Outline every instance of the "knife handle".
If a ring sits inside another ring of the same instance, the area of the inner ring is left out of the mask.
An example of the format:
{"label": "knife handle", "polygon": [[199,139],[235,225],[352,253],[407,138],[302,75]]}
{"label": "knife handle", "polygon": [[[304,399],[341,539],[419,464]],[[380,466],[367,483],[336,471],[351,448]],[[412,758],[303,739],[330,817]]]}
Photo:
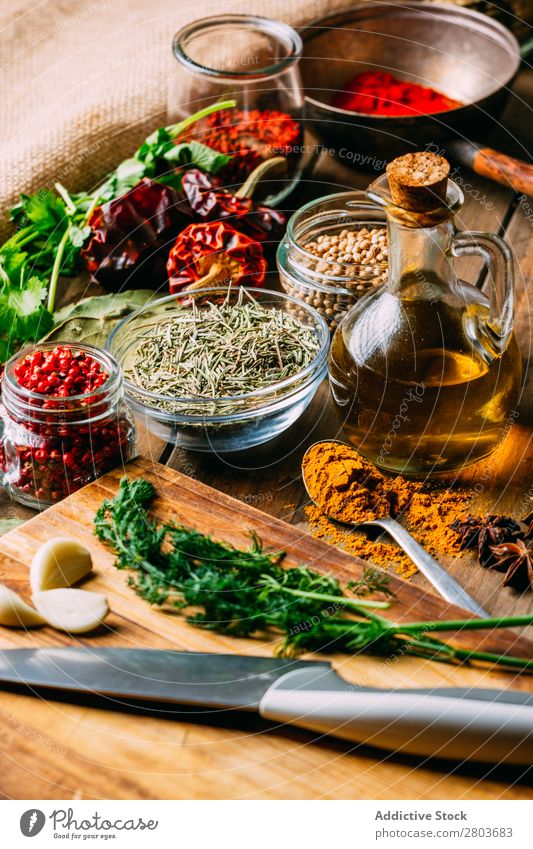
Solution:
{"label": "knife handle", "polygon": [[[430,690],[401,691],[352,688],[332,671],[318,681],[314,670],[299,670],[283,676],[268,689],[261,700],[259,710],[263,718],[280,723],[291,723],[310,730],[334,735],[353,742],[412,755],[484,762],[529,765],[533,762],[533,705],[474,698],[475,690],[464,690],[464,697],[457,696],[458,690],[450,690],[451,696],[443,696],[444,688],[435,694]],[[338,682],[343,682],[344,688],[340,688]],[[493,691],[496,699],[499,691]]]}
{"label": "knife handle", "polygon": [[475,144],[467,140],[459,139],[449,143],[448,150],[454,161],[469,168],[478,174],[501,184],[518,192],[531,196],[533,195],[533,165],[524,161],[490,148]]}

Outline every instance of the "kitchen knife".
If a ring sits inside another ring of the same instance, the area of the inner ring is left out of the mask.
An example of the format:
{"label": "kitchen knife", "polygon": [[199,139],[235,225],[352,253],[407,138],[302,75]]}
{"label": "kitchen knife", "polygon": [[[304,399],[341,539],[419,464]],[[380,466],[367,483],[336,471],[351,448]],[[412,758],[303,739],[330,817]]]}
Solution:
{"label": "kitchen knife", "polygon": [[8,649],[0,652],[0,685],[20,685],[57,691],[67,699],[69,694],[81,693],[103,697],[120,704],[147,702],[187,706],[197,714],[211,714],[215,711],[239,710],[257,712],[265,719],[282,724],[289,723],[314,731],[334,735],[350,741],[415,755],[486,762],[531,765],[533,761],[533,694],[510,690],[453,688],[413,689],[377,689],[351,684],[339,677],[329,663],[249,656],[142,649],[69,647],[50,649]]}

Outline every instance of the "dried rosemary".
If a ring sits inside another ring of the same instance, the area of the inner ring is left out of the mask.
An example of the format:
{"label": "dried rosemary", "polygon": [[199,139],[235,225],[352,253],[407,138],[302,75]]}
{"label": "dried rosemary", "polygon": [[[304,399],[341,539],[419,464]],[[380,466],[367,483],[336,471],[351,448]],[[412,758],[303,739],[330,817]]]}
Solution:
{"label": "dried rosemary", "polygon": [[[222,304],[204,301],[199,307],[194,299],[190,305],[177,307],[172,316],[151,327],[142,335],[125,372],[128,380],[139,388],[164,396],[180,399],[217,399],[248,395],[260,389],[272,386],[299,373],[314,360],[319,350],[319,340],[314,330],[278,308],[267,309],[241,288],[237,300],[230,303],[230,293]],[[169,402],[162,399],[160,407],[169,410]]]}

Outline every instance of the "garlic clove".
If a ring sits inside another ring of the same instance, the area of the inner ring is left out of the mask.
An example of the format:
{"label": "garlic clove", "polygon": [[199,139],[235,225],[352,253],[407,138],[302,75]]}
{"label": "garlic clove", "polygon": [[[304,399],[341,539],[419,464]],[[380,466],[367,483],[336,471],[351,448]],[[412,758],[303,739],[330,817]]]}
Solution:
{"label": "garlic clove", "polygon": [[79,589],[65,588],[58,588],[35,593],[33,597],[34,604],[39,612],[52,627],[73,634],[82,633],[96,629],[103,621],[109,613],[109,605],[106,597],[99,593]]}
{"label": "garlic clove", "polygon": [[49,540],[38,548],[30,567],[30,582],[32,594],[53,589],[70,587],[92,571],[92,559],[89,550],[83,545],[75,540],[64,537],[57,537]]}
{"label": "garlic clove", "polygon": [[31,627],[46,624],[45,619],[33,608],[29,605],[14,591],[4,585],[0,584],[0,625],[15,627]]}

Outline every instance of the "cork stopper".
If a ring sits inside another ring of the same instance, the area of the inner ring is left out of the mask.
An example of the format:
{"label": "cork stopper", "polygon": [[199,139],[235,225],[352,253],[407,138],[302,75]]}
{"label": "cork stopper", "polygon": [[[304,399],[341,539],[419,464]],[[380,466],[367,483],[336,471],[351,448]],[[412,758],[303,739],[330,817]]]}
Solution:
{"label": "cork stopper", "polygon": [[446,159],[434,153],[421,151],[407,154],[395,159],[387,165],[386,171],[393,203],[397,206],[413,212],[426,212],[445,205],[450,166]]}

